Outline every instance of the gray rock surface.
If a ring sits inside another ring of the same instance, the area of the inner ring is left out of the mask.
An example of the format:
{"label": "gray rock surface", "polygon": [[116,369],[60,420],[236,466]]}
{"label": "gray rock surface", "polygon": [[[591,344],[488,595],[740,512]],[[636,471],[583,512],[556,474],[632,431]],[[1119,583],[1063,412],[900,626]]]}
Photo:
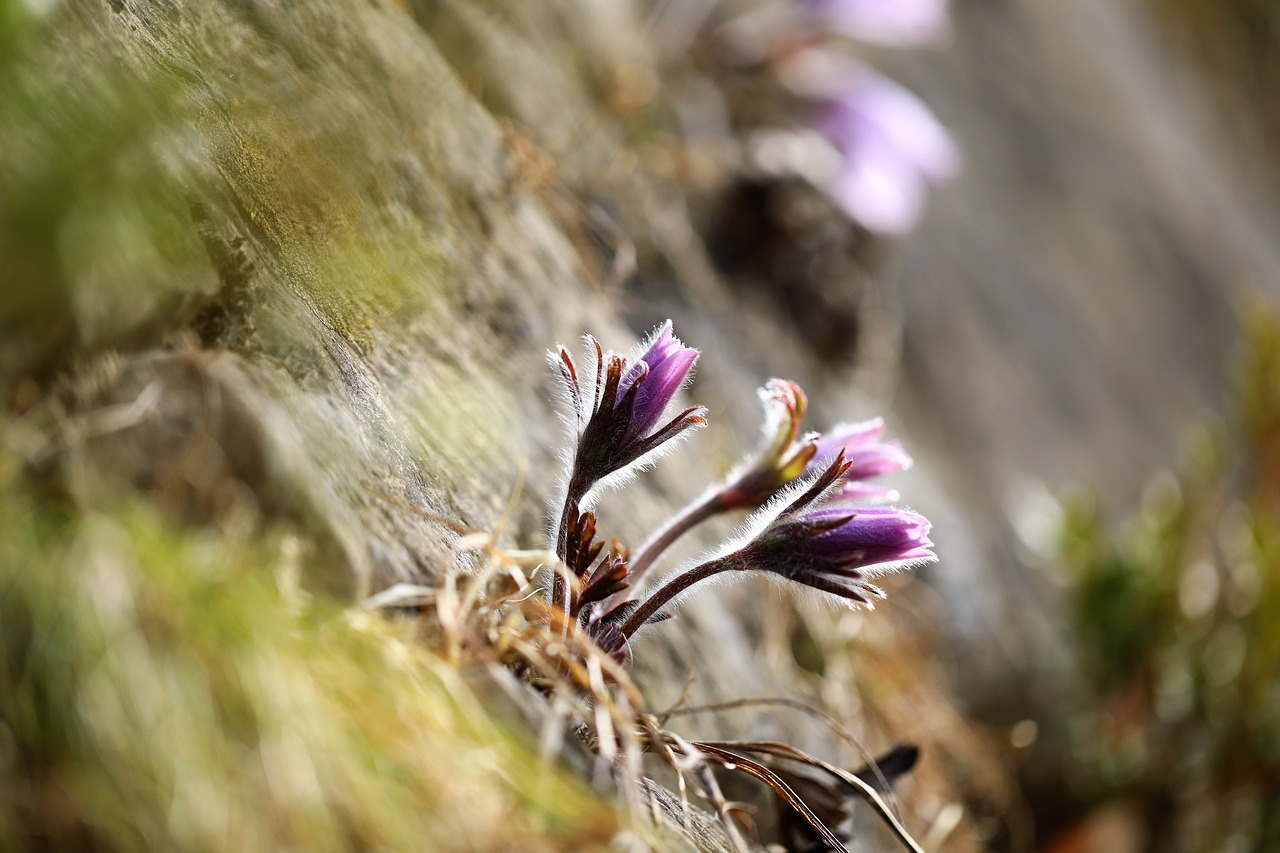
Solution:
{"label": "gray rock surface", "polygon": [[1274,188],[1258,156],[1228,132],[1202,80],[1166,41],[1144,3],[956,4],[954,40],[942,50],[912,56],[901,73],[936,109],[966,147],[967,173],[941,195],[924,228],[905,241],[892,276],[905,314],[901,419],[934,451],[920,459],[957,503],[958,523],[941,523],[938,538],[948,556],[933,577],[955,609],[957,637],[971,646],[964,667],[973,698],[1001,716],[1021,713],[1028,694],[1009,688],[1024,674],[1031,694],[1042,690],[1037,673],[1056,671],[1062,661],[1052,591],[1037,571],[1051,496],[1072,483],[1096,488],[1116,511],[1126,511],[1151,473],[1174,462],[1184,430],[1223,404],[1222,386],[1237,328],[1235,316],[1252,293],[1274,298],[1280,286]]}

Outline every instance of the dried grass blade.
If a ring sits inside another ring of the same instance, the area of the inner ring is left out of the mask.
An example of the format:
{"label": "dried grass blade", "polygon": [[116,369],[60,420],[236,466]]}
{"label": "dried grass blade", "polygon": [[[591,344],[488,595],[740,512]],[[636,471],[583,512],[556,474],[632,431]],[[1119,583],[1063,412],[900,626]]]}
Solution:
{"label": "dried grass blade", "polygon": [[739,827],[730,814],[728,805],[713,775],[705,762],[699,762],[696,772],[706,795],[715,808],[718,817],[724,829],[731,846],[738,853],[749,853],[750,849],[746,841],[742,838]]}
{"label": "dried grass blade", "polygon": [[[890,782],[882,773],[875,758],[837,718],[822,709],[805,702],[787,697],[760,697],[681,707],[680,701],[663,715],[663,725],[668,717],[741,708],[776,706],[787,707],[812,716],[826,724],[830,730],[857,752],[881,786],[886,790],[891,790]],[[901,821],[901,816],[895,803],[890,803],[894,815]]]}
{"label": "dried grass blade", "polygon": [[759,780],[767,785],[792,808],[803,817],[825,842],[838,851],[845,850],[846,846],[832,830],[820,821],[799,796],[775,773],[765,765],[718,745],[699,741],[692,743],[696,748],[711,755],[716,756],[727,766],[731,766]]}
{"label": "dried grass blade", "polygon": [[871,786],[855,775],[810,755],[790,745],[778,742],[735,742],[697,743],[700,748],[727,748],[789,759],[823,770],[847,783],[868,802],[886,823],[902,844],[913,853],[924,853],[923,848],[916,842],[878,794]]}

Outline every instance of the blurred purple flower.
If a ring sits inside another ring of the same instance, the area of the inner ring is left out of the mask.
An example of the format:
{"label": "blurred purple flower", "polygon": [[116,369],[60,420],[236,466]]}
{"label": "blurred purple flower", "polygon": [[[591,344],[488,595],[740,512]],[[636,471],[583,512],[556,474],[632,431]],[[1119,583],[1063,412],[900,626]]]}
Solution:
{"label": "blurred purple flower", "polygon": [[949,31],[948,0],[804,0],[805,10],[820,24],[832,30],[862,41],[891,46],[918,45],[937,41]]}
{"label": "blurred purple flower", "polygon": [[841,156],[841,166],[827,189],[850,217],[873,232],[895,235],[907,232],[917,224],[923,212],[928,185],[951,179],[960,171],[960,156],[948,133],[918,98],[896,83],[863,66],[849,71],[844,80],[820,101],[812,126],[832,143]]}

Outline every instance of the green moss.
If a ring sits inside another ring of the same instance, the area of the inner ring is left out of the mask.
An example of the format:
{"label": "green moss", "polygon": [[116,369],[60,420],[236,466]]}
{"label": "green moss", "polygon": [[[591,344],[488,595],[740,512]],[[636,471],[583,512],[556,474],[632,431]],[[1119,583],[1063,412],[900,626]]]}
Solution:
{"label": "green moss", "polygon": [[321,111],[332,111],[333,105],[316,103],[282,104],[250,92],[229,108],[226,127],[208,127],[215,161],[270,256],[265,263],[335,330],[362,349],[372,345],[371,331],[381,324],[420,314],[436,306],[453,279],[439,247],[449,238],[444,223],[435,221],[436,233],[425,227],[422,221],[408,216],[397,222],[381,205],[389,188],[365,186],[362,181],[379,152],[377,138],[361,138],[377,130],[360,124],[358,114],[342,115],[321,132],[311,126]]}
{"label": "green moss", "polygon": [[[157,343],[215,297],[229,274],[211,264],[205,235],[190,213],[194,202],[208,214],[226,210],[226,238],[248,245],[256,263],[254,287],[267,283],[265,309],[285,314],[286,334],[310,342],[316,330],[290,321],[289,299],[300,299],[319,320],[362,349],[373,347],[376,330],[438,315],[460,285],[441,247],[466,242],[453,229],[427,146],[394,121],[394,111],[354,98],[378,67],[364,54],[304,57],[294,68],[257,27],[254,15],[211,5],[184,8],[181,22],[132,21],[92,6],[65,8],[39,19],[16,0],[0,0],[0,266],[6,279],[0,294],[0,373],[12,376],[58,368],[69,354]],[[395,171],[410,159],[421,172],[410,181]],[[243,60],[252,54],[268,64],[260,68]],[[432,115],[442,126],[456,117]]]}
{"label": "green moss", "polygon": [[[574,850],[603,846],[620,828],[615,806],[543,762],[474,697],[459,674],[385,622],[290,590],[291,531],[257,532],[228,513],[203,528],[180,526],[137,496],[81,496],[90,508],[47,495],[0,454],[0,848],[16,848]],[[31,412],[43,393],[41,382],[12,382],[25,374],[50,374],[101,349],[158,346],[218,292],[219,282],[189,205],[245,265],[241,340],[258,347],[302,383],[333,364],[326,326],[357,346],[382,345],[369,361],[457,315],[464,285],[447,252],[481,251],[479,213],[461,225],[447,208],[447,170],[477,160],[451,179],[472,193],[492,168],[472,151],[479,112],[443,84],[417,113],[374,102],[391,74],[399,87],[432,62],[394,52],[367,56],[342,40],[359,14],[378,20],[369,45],[401,25],[398,10],[335,3],[329,30],[314,18],[243,4],[60,4],[42,20],[18,0],[0,0],[0,405]],[[433,396],[407,403],[429,443],[456,470],[491,462],[504,434],[494,411],[514,408],[496,387],[480,390],[468,375],[443,369],[427,378],[423,394],[444,395],[485,427],[466,431],[430,412]],[[312,457],[338,469],[362,463],[330,420],[315,418]]]}
{"label": "green moss", "polygon": [[0,490],[0,505],[9,532],[0,543],[0,830],[20,847],[77,847],[90,843],[121,849],[344,849],[352,848],[578,850],[604,845],[618,828],[612,806],[541,763],[474,699],[459,675],[379,618],[345,612],[287,591],[288,533],[246,540],[231,534],[176,529],[130,501],[109,514],[68,515],[60,506],[38,501],[11,475]]}
{"label": "green moss", "polygon": [[0,269],[4,270],[4,287],[0,289],[0,375],[39,371],[63,359],[72,346],[83,352],[129,342],[153,326],[168,327],[180,302],[213,287],[207,261],[192,229],[182,184],[190,177],[175,152],[181,148],[172,85],[136,72],[99,44],[83,41],[85,22],[69,20],[72,13],[51,15],[43,21],[18,13],[24,4],[6,0],[0,13],[0,43],[10,50],[0,71]]}

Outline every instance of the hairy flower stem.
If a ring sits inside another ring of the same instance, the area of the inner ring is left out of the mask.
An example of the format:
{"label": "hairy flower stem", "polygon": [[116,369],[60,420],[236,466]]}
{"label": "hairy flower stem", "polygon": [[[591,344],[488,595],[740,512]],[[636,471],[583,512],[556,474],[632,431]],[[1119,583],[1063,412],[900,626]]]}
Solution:
{"label": "hairy flower stem", "polygon": [[[590,485],[583,476],[575,471],[571,476],[568,486],[554,544],[555,552],[562,562],[567,564],[567,537],[571,514],[580,503]],[[565,580],[561,572],[557,571],[552,581],[551,606],[563,610],[567,618],[569,599]]]}
{"label": "hairy flower stem", "polygon": [[694,584],[720,573],[731,570],[746,569],[746,564],[738,552],[727,556],[714,559],[677,574],[639,605],[621,626],[619,630],[622,636],[628,639],[663,607]]}
{"label": "hairy flower stem", "polygon": [[715,491],[695,501],[669,520],[640,550],[629,562],[628,567],[631,580],[634,585],[658,557],[674,542],[695,526],[726,509],[719,491]]}

